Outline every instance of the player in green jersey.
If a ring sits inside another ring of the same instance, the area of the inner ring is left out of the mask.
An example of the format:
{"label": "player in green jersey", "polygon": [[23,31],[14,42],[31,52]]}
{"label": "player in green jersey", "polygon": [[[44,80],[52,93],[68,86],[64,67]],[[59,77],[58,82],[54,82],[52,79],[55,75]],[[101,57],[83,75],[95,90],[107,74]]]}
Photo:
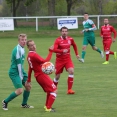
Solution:
{"label": "player in green jersey", "polygon": [[[23,67],[25,56],[25,52],[24,47],[26,44],[27,38],[26,34],[20,34],[18,37],[18,45],[13,49],[12,54],[11,61],[11,65],[9,71],[9,76],[12,81],[13,84],[16,89],[15,91],[10,94],[7,98],[2,101],[2,106],[3,110],[8,110],[8,108],[7,107],[9,102],[11,101],[23,92],[23,100],[21,106],[23,108],[35,108],[32,106],[27,105],[27,101],[29,96],[31,87],[30,87],[26,85],[25,84],[27,80],[27,76],[26,72],[25,72]],[[23,90],[23,85],[25,88],[24,93]]]}
{"label": "player in green jersey", "polygon": [[100,53],[102,58],[104,57],[103,51],[102,51],[98,48],[95,46],[95,39],[94,30],[96,30],[97,29],[93,21],[89,19],[89,17],[88,13],[84,13],[84,19],[83,24],[84,30],[81,31],[81,33],[84,33],[83,45],[82,50],[82,57],[81,55],[82,58],[78,60],[83,63],[84,63],[84,60],[86,52],[87,45],[90,44],[91,45],[93,50],[95,50]]}

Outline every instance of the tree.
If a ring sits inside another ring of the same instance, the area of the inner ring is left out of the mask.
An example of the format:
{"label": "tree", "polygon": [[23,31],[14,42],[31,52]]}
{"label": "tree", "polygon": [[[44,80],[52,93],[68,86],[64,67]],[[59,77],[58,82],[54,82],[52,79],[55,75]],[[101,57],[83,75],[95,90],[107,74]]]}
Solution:
{"label": "tree", "polygon": [[66,0],[67,4],[67,15],[70,16],[71,14],[71,10],[72,6],[77,4],[77,5],[83,2],[83,0]]}
{"label": "tree", "polygon": [[[10,4],[11,6],[12,16],[15,17],[16,17],[16,13],[21,1],[24,1],[22,0],[6,0],[7,4]],[[27,5],[27,6],[31,4],[32,4],[32,2],[36,1],[34,0],[26,0],[25,5]],[[14,21],[14,26],[17,27],[17,23],[15,18]]]}
{"label": "tree", "polygon": [[[48,0],[48,15],[51,16],[55,16],[55,0]],[[54,18],[50,18],[50,25],[51,27],[55,26],[56,22]]]}

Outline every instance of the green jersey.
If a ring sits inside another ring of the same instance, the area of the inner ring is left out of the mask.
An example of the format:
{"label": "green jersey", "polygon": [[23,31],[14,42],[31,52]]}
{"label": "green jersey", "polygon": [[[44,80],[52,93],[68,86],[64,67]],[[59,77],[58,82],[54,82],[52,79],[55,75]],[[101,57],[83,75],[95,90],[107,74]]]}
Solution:
{"label": "green jersey", "polygon": [[[83,21],[83,26],[84,28],[83,33],[84,31],[84,36],[87,36],[94,35],[94,30],[96,30],[97,29],[93,21],[89,19],[85,21]],[[85,31],[85,29],[88,29],[88,31]]]}
{"label": "green jersey", "polygon": [[15,76],[15,75],[19,75],[20,78],[22,81],[23,77],[24,72],[25,74],[23,66],[25,57],[25,51],[23,47],[22,48],[19,44],[13,49],[12,54],[11,61],[11,65],[9,70],[9,74]]}

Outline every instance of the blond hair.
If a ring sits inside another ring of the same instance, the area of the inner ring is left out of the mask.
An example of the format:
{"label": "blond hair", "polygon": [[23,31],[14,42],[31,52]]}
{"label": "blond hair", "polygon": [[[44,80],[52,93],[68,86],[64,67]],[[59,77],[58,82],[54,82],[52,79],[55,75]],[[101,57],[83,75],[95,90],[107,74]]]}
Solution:
{"label": "blond hair", "polygon": [[20,38],[21,37],[27,37],[27,35],[25,34],[19,34],[18,37],[19,40]]}

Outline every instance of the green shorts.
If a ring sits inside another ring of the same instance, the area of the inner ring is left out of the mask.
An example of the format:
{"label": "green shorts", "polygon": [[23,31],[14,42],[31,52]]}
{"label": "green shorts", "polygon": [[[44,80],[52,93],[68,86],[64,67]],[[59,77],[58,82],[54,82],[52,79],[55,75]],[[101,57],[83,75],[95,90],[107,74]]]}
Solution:
{"label": "green shorts", "polygon": [[20,79],[19,75],[15,75],[11,74],[13,75],[9,74],[10,79],[11,79],[13,84],[16,89],[21,88],[25,85],[25,81],[26,83],[28,76],[27,78],[27,74],[24,74],[23,80]]}
{"label": "green shorts", "polygon": [[93,36],[84,36],[83,43],[83,45],[88,45],[89,43],[92,47],[95,46],[95,36],[91,35]]}

